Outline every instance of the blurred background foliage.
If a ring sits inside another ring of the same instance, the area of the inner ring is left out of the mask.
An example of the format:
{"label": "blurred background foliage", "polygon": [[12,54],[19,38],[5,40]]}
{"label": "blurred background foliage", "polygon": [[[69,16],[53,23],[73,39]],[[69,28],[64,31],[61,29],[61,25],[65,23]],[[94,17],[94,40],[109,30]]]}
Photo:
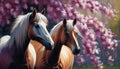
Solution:
{"label": "blurred background foliage", "polygon": [[112,0],[112,4],[114,9],[116,9],[117,12],[116,17],[109,21],[107,22],[109,22],[108,27],[112,29],[111,30],[115,32],[117,36],[117,39],[120,39],[120,0]]}

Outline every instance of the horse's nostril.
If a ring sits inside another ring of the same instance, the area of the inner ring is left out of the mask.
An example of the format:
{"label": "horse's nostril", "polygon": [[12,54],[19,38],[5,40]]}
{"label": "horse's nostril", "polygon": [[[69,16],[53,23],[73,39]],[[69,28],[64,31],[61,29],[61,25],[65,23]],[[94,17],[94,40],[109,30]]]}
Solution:
{"label": "horse's nostril", "polygon": [[75,54],[73,55],[76,55],[80,53],[80,49],[75,49],[73,53]]}
{"label": "horse's nostril", "polygon": [[80,49],[78,49],[77,52],[80,53]]}
{"label": "horse's nostril", "polygon": [[49,43],[48,44],[46,47],[47,50],[52,50],[53,48],[53,44]]}
{"label": "horse's nostril", "polygon": [[51,46],[51,43],[47,44],[50,46]]}
{"label": "horse's nostril", "polygon": [[51,49],[55,48],[54,47],[54,44],[52,43],[50,43]]}

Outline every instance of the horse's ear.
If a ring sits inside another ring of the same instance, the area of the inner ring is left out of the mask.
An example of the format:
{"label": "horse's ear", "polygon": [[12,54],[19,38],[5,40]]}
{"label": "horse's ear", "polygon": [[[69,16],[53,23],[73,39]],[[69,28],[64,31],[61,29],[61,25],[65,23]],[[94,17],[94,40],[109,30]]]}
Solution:
{"label": "horse's ear", "polygon": [[66,19],[64,19],[63,22],[63,26],[66,27],[67,21],[66,23]]}
{"label": "horse's ear", "polygon": [[33,8],[32,14],[30,16],[29,21],[33,20],[35,17],[37,12],[35,8]]}
{"label": "horse's ear", "polygon": [[35,18],[37,12],[35,8],[33,8],[32,15],[33,18]]}
{"label": "horse's ear", "polygon": [[44,16],[45,12],[45,7],[41,12],[41,14],[43,14]]}
{"label": "horse's ear", "polygon": [[77,20],[75,18],[73,21],[73,27],[75,25]]}

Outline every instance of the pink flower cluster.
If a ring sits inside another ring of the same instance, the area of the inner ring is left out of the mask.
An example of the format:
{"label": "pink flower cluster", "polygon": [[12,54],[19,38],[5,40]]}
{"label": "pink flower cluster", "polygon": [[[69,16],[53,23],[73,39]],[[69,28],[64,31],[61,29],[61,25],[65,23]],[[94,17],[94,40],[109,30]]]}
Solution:
{"label": "pink flower cluster", "polygon": [[[113,39],[114,35],[111,31],[110,29],[106,29],[103,23],[101,22],[96,18],[94,18],[90,16],[83,16],[79,19],[78,17],[79,20],[77,24],[77,26],[82,34],[83,36],[82,42],[83,44],[83,54],[87,56],[92,62],[93,64],[98,66],[101,67],[103,63],[102,62],[100,59],[100,57],[96,56],[96,55],[100,53],[101,50],[100,49],[98,46],[98,42],[95,40],[99,40],[102,45],[104,49],[105,50],[109,50],[114,51],[117,46],[117,40]],[[112,63],[114,59],[110,57],[110,59],[108,56],[108,60],[112,61]]]}
{"label": "pink flower cluster", "polygon": [[79,55],[75,55],[76,60],[77,58],[77,63],[80,65],[84,64],[85,61],[82,55],[78,54]]}
{"label": "pink flower cluster", "polygon": [[95,0],[70,0],[73,5],[78,8],[84,9],[88,9],[92,12],[97,13],[99,11],[100,11],[108,17],[115,16],[113,10],[101,5],[99,1]]}
{"label": "pink flower cluster", "polygon": [[[13,1],[9,0],[0,0],[0,25],[3,24],[7,25],[5,24],[11,24],[10,20],[11,16],[13,18],[15,18],[19,15],[24,14],[23,8],[24,9],[28,9],[29,7],[32,11],[33,6],[32,8],[32,5],[35,5],[39,7],[39,8],[44,5],[47,5],[48,4],[47,0],[43,1],[44,0],[40,1],[42,0],[37,1],[39,0],[30,0],[32,1],[26,0],[11,0]],[[27,12],[26,10],[25,12]]]}

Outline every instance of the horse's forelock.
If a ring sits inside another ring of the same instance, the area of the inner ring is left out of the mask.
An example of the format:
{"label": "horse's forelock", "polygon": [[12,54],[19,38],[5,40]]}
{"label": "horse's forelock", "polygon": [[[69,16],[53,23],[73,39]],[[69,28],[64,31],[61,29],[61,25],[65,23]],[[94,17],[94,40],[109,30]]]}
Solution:
{"label": "horse's forelock", "polygon": [[47,25],[48,25],[48,21],[46,17],[42,14],[41,13],[37,13],[36,17],[37,17],[38,20],[42,21]]}
{"label": "horse's forelock", "polygon": [[69,31],[73,31],[74,30],[73,21],[74,20],[67,20],[67,30]]}

